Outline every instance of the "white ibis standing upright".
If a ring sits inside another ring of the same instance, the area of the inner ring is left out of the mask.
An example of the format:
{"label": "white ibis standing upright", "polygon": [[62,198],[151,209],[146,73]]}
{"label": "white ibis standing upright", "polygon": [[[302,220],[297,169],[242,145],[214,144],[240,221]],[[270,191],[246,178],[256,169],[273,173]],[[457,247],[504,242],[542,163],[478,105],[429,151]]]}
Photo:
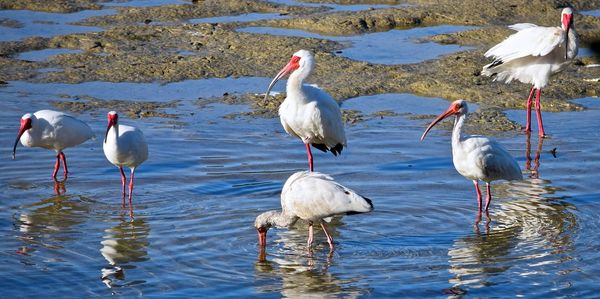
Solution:
{"label": "white ibis standing upright", "polygon": [[540,107],[541,89],[547,85],[551,75],[564,69],[569,61],[577,55],[578,49],[578,43],[573,21],[573,12],[571,8],[564,8],[561,15],[562,27],[541,27],[533,24],[525,23],[516,24],[508,27],[518,31],[486,52],[485,56],[494,58],[493,62],[483,67],[482,74],[488,76],[496,75],[495,79],[509,84],[514,78],[525,84],[533,84],[526,103],[527,111],[527,124],[525,130],[528,134],[531,130],[531,109],[534,92],[536,96],[536,113],[538,124],[538,132],[540,137],[545,137]]}
{"label": "white ibis standing upright", "polygon": [[502,145],[486,137],[477,135],[463,135],[462,130],[468,111],[467,103],[463,99],[452,102],[449,108],[435,119],[426,129],[421,138],[423,140],[432,127],[445,118],[454,115],[456,116],[452,133],[452,147],[453,163],[457,171],[464,177],[473,181],[477,195],[479,213],[482,209],[482,201],[481,194],[478,183],[479,180],[485,181],[487,193],[485,209],[487,214],[491,198],[490,183],[495,180],[521,180],[523,179],[520,167],[516,161]]}
{"label": "white ibis standing upright", "polygon": [[41,110],[32,114],[30,113],[23,115],[20,121],[20,128],[14,144],[12,158],[15,159],[17,145],[20,139],[22,145],[29,147],[39,147],[57,151],[56,161],[53,173],[53,177],[55,180],[62,161],[65,180],[68,175],[68,169],[65,155],[63,151],[66,148],[78,145],[93,137],[93,133],[90,127],[84,122],[64,113],[51,110]]}
{"label": "white ibis standing upright", "polygon": [[132,126],[124,125],[118,123],[118,114],[114,111],[108,112],[108,124],[103,145],[103,150],[108,161],[118,167],[120,171],[122,182],[122,206],[125,207],[126,177],[123,170],[123,166],[130,167],[129,198],[130,217],[133,217],[132,196],[134,181],[134,173],[136,168],[148,158],[148,146],[143,135],[142,131],[137,128]]}
{"label": "white ibis standing upright", "polygon": [[290,176],[284,185],[281,195],[281,211],[274,210],[263,213],[256,217],[255,226],[258,232],[259,243],[262,248],[266,245],[266,233],[271,226],[288,227],[292,225],[300,218],[309,222],[309,234],[307,245],[310,252],[313,240],[313,222],[319,222],[328,240],[330,251],[334,250],[333,239],[327,230],[323,221],[329,222],[331,217],[336,215],[364,213],[372,211],[373,207],[371,200],[358,194],[354,191],[335,182],[330,176],[317,172],[301,171]]}
{"label": "white ibis standing upright", "polygon": [[314,67],[314,58],[308,50],[300,50],[294,54],[288,63],[276,76],[270,84],[265,96],[266,101],[272,88],[278,80],[291,72],[286,87],[286,98],[279,108],[280,120],[286,132],[301,139],[305,144],[308,156],[309,170],[313,171],[313,160],[310,145],[324,152],[330,151],[335,156],[339,155],[346,144],[344,125],[339,105],[329,94],[314,86],[303,85],[303,81],[310,75]]}

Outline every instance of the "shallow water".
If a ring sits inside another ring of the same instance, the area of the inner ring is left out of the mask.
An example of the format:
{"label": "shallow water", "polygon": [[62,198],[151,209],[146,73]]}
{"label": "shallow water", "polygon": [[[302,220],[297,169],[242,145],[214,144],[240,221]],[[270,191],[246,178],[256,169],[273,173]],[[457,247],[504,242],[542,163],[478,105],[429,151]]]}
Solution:
{"label": "shallow water", "polygon": [[[74,289],[83,297],[129,296],[214,297],[444,297],[449,288],[458,287],[472,297],[594,297],[599,289],[600,263],[596,234],[600,224],[597,182],[600,163],[599,98],[588,98],[576,100],[590,109],[582,112],[544,113],[544,121],[551,138],[541,141],[513,131],[496,137],[517,159],[526,176],[522,182],[494,182],[490,217],[477,220],[475,195],[471,184],[452,168],[449,131],[433,129],[425,141],[418,141],[429,119],[412,118],[416,114],[438,114],[447,108],[448,101],[405,94],[388,94],[348,99],[341,108],[361,110],[366,116],[365,121],[346,127],[348,146],[340,157],[315,151],[315,169],[332,175],[337,181],[373,199],[374,212],[334,220],[331,226],[337,250],[329,256],[325,236],[317,228],[315,254],[309,257],[305,248],[307,225],[300,223],[290,230],[270,230],[265,259],[261,257],[253,224],[255,216],[263,211],[279,208],[279,191],[288,176],[307,167],[303,144],[284,133],[278,119],[248,118],[222,118],[226,114],[249,110],[245,105],[212,104],[200,109],[193,104],[198,98],[238,92],[264,92],[271,79],[246,77],[187,81],[166,84],[91,82],[76,84],[46,84],[12,81],[0,86],[0,166],[0,283],[5,297],[70,297]],[[43,149],[18,147],[15,162],[10,155],[22,114],[50,107],[51,102],[87,95],[103,99],[170,101],[179,99],[178,106],[167,111],[180,117],[175,121],[156,118],[130,119],[123,115],[120,122],[134,124],[143,130],[149,144],[150,158],[137,169],[134,195],[135,221],[120,206],[120,178],[117,169],[105,160],[100,143],[106,126],[105,111],[95,111],[74,115],[90,124],[98,138],[65,151],[71,172],[68,181],[56,184],[50,179],[55,153]],[[525,111],[507,111],[509,118],[522,123]],[[371,116],[381,110],[396,112],[396,116]]]}
{"label": "shallow water", "polygon": [[443,25],[442,26],[422,27],[404,30],[392,30],[384,32],[379,32],[353,36],[325,36],[320,34],[294,29],[266,27],[249,27],[237,29],[239,31],[244,32],[277,35],[307,37],[314,38],[327,39],[349,44],[349,47],[336,54],[341,56],[356,60],[365,61],[372,63],[387,64],[402,64],[415,63],[430,59],[436,58],[443,55],[465,50],[472,49],[469,47],[464,47],[456,45],[447,45],[430,42],[424,42],[420,40],[425,37],[440,34],[445,34],[472,29],[476,27]]}
{"label": "shallow water", "polygon": [[[457,285],[474,296],[488,296],[492,294],[554,296],[591,294],[598,276],[595,229],[598,225],[596,177],[600,162],[597,130],[592,129],[600,111],[594,108],[583,112],[543,114],[552,138],[545,140],[536,162],[537,140],[532,140],[530,168],[537,168],[536,174],[526,170],[525,135],[513,133],[497,137],[519,161],[528,178],[521,182],[494,184],[491,221],[483,219],[477,229],[474,225],[476,205],[471,183],[456,173],[452,166],[448,131],[434,130],[423,143],[418,141],[427,120],[412,120],[407,113],[430,114],[442,111],[448,102],[403,94],[374,96],[344,102],[343,109],[360,109],[367,115],[379,109],[395,111],[400,116],[368,118],[365,122],[347,127],[349,146],[339,158],[315,152],[316,169],[334,176],[340,182],[373,199],[376,210],[370,214],[345,217],[332,225],[338,249],[329,258],[326,240],[318,230],[314,257],[305,253],[306,225],[300,224],[293,230],[270,230],[266,260],[260,261],[252,221],[261,211],[278,208],[280,187],[289,175],[306,167],[303,145],[283,132],[277,119],[222,119],[222,115],[247,109],[243,106],[213,105],[198,111],[186,100],[170,112],[179,113],[182,124],[171,124],[158,119],[121,120],[142,128],[150,145],[150,159],[138,169],[134,200],[136,217],[131,223],[119,203],[119,172],[102,157],[101,138],[67,150],[71,175],[56,195],[50,177],[54,154],[46,150],[18,147],[16,161],[10,161],[11,147],[21,113],[49,107],[46,101],[58,98],[50,94],[26,93],[31,86],[10,84],[0,90],[0,100],[6,104],[1,114],[2,157],[1,190],[3,208],[0,213],[3,223],[0,265],[12,276],[2,279],[8,296],[22,294],[51,296],[64,294],[65,288],[82,290],[86,295],[259,296],[442,296],[441,291]],[[99,137],[105,125],[104,112],[76,115],[92,126]],[[518,122],[524,118],[522,110],[508,113]],[[260,93],[265,87],[257,83],[255,91]],[[557,159],[548,152],[556,146]],[[597,103],[598,99],[588,99],[582,104]]]}
{"label": "shallow water", "polygon": [[52,13],[23,10],[0,10],[0,19],[8,19],[16,21],[21,25],[17,28],[0,27],[0,41],[16,41],[35,36],[46,37],[75,33],[94,32],[102,31],[102,28],[89,26],[70,25],[71,24],[91,17],[115,14],[117,11],[110,9],[102,10],[87,10],[71,13]]}

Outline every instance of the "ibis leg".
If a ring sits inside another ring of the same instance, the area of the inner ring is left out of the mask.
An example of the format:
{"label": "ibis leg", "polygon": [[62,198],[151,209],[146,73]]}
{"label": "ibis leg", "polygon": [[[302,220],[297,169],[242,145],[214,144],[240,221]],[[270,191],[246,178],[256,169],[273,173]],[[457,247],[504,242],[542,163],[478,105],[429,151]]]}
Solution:
{"label": "ibis leg", "polygon": [[309,234],[307,242],[307,247],[310,252],[311,248],[313,241],[313,223],[311,222],[309,222]]}
{"label": "ibis leg", "polygon": [[65,178],[67,177],[68,173],[68,168],[66,160],[66,156],[65,156],[64,152],[60,152],[59,155],[63,165],[63,169]]}
{"label": "ibis leg", "polygon": [[58,153],[56,157],[55,168],[54,166],[53,176],[52,176],[55,180],[57,175],[57,174],[60,167],[60,153]]}
{"label": "ibis leg", "polygon": [[326,236],[330,247],[330,251],[333,252],[335,248],[333,241],[333,239],[326,228],[325,224],[321,221],[321,226]]}
{"label": "ibis leg", "polygon": [[306,147],[308,159],[309,169],[312,173],[314,171],[313,164],[313,158],[312,153],[310,148],[310,144],[306,143],[305,145]]}
{"label": "ibis leg", "polygon": [[526,103],[526,108],[527,110],[526,119],[527,124],[526,125],[525,132],[530,132],[531,130],[531,115],[532,101],[534,93],[536,89],[532,86],[531,90]]}
{"label": "ibis leg", "polygon": [[542,118],[541,113],[541,106],[540,102],[541,94],[541,89],[539,89],[537,90],[536,99],[536,112],[538,125],[538,129],[539,137],[543,137],[542,138],[546,136],[544,131]]}
{"label": "ibis leg", "polygon": [[124,173],[123,169],[120,165],[119,167],[120,173],[121,174],[122,188],[122,208],[125,208],[125,204],[126,188],[126,177]]}
{"label": "ibis leg", "polygon": [[486,199],[485,212],[488,213],[488,209],[491,201],[491,187],[489,182],[486,182],[486,192],[487,190]]}
{"label": "ibis leg", "polygon": [[481,193],[479,187],[478,182],[477,180],[473,180],[473,181],[475,188],[477,196],[478,206],[478,210],[481,211],[482,209],[482,200]]}
{"label": "ibis leg", "polygon": [[134,182],[134,176],[135,168],[131,168],[130,180],[129,185],[129,201],[130,217],[133,218],[133,212],[132,197]]}

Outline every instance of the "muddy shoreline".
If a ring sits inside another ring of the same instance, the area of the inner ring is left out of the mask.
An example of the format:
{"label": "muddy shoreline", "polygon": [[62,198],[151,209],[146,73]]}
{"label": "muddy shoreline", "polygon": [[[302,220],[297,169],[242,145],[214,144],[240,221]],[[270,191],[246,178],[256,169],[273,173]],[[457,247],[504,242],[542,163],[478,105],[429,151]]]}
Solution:
{"label": "muddy shoreline", "polygon": [[[314,52],[317,62],[316,71],[307,81],[317,84],[340,101],[353,97],[386,93],[408,93],[451,100],[462,98],[481,105],[481,114],[470,121],[491,130],[500,125],[503,130],[516,130],[519,126],[508,120],[502,109],[524,109],[524,99],[529,87],[521,83],[503,84],[479,75],[481,67],[489,62],[482,54],[492,45],[500,41],[512,32],[505,25],[525,21],[547,26],[559,24],[560,1],[497,1],[493,3],[474,1],[407,1],[410,6],[347,12],[331,12],[325,7],[301,7],[258,1],[226,1],[206,0],[182,4],[151,7],[117,7],[118,14],[89,18],[77,24],[102,27],[103,32],[70,34],[48,38],[34,37],[12,42],[0,42],[0,81],[20,80],[43,83],[47,82],[78,83],[92,81],[125,82],[176,82],[181,80],[251,76],[272,77],[286,63],[292,53],[301,48]],[[237,28],[252,26],[265,26],[298,29],[333,36],[346,35],[438,25],[443,24],[476,26],[470,30],[428,37],[428,41],[474,47],[475,49],[451,54],[435,59],[412,64],[384,65],[352,60],[335,54],[347,46],[335,41],[313,38],[287,37],[237,32]],[[550,85],[544,91],[543,110],[548,111],[571,111],[585,109],[564,99],[598,96],[600,86],[592,80],[600,77],[600,68],[586,66],[600,62],[599,53],[592,56],[578,58],[562,73],[553,77]],[[26,1],[0,1],[0,8],[60,12],[68,12],[102,8],[102,1]],[[248,103],[254,108],[253,112],[239,115],[249,117],[273,117],[283,96],[270,98],[270,102],[264,102],[260,96],[243,94],[213,98],[209,101]],[[600,18],[577,14],[574,20],[582,47],[597,49],[600,42]],[[185,21],[190,19],[246,13],[272,13],[286,17],[282,19],[245,22],[192,24]],[[60,54],[43,62],[18,60],[18,53],[48,48],[79,49],[82,53]],[[139,101],[126,110],[139,117],[142,111],[150,111],[147,116],[171,117],[159,110],[165,107],[146,107]],[[328,3],[347,4],[399,4],[399,1],[336,0]],[[600,9],[600,1],[572,1],[576,10]],[[84,105],[86,110],[104,107],[99,99]],[[370,117],[348,112],[350,123]],[[81,103],[66,103],[59,108],[82,109]],[[53,67],[58,70],[41,73],[37,70]],[[19,25],[12,20],[2,20],[3,24]],[[382,112],[381,117],[395,116]],[[535,14],[531,12],[531,6],[537,7]]]}

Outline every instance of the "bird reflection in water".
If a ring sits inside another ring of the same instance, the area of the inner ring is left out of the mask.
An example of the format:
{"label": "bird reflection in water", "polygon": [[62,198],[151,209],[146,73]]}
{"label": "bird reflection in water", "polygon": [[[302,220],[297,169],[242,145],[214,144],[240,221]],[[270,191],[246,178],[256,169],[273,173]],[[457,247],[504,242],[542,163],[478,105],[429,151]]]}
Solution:
{"label": "bird reflection in water", "polygon": [[[333,252],[323,253],[306,254],[304,243],[305,235],[292,230],[278,234],[279,239],[274,242],[278,244],[283,243],[283,248],[268,256],[263,246],[259,246],[258,258],[255,264],[256,279],[261,282],[256,284],[258,293],[267,293],[280,292],[281,297],[292,298],[327,298],[334,297],[355,298],[369,294],[369,288],[359,287],[360,277],[342,279],[329,271],[330,267],[333,263]],[[335,226],[331,226],[332,234]],[[271,257],[271,261],[266,257]]]}
{"label": "bird reflection in water", "polygon": [[63,180],[57,180],[56,178],[52,179],[54,180],[54,191],[56,195],[63,195],[66,193],[66,189],[65,184],[68,178],[68,176],[66,173]]}
{"label": "bird reflection in water", "polygon": [[103,257],[109,262],[110,266],[101,268],[101,277],[102,281],[107,287],[111,288],[123,286],[125,284],[117,284],[116,281],[125,281],[125,269],[135,269],[136,267],[131,263],[138,262],[142,262],[150,259],[148,255],[147,248],[149,244],[148,237],[150,231],[150,227],[143,219],[139,218],[132,220],[122,215],[119,223],[115,226],[105,230],[104,240],[100,242],[103,247],[100,250]]}
{"label": "bird reflection in water", "polygon": [[17,251],[18,254],[27,255],[32,252],[42,249],[56,250],[68,247],[67,242],[75,240],[80,231],[76,227],[89,219],[88,215],[91,209],[89,205],[89,199],[81,196],[75,196],[57,195],[23,207],[23,211],[19,216],[17,224],[20,234],[19,239],[25,243]]}
{"label": "bird reflection in water", "polygon": [[544,138],[538,136],[538,141],[535,155],[533,161],[533,169],[531,163],[532,163],[531,154],[531,133],[527,131],[526,136],[526,154],[525,152],[526,160],[525,169],[530,172],[529,178],[539,178],[540,157],[543,145]]}
{"label": "bird reflection in water", "polygon": [[[494,285],[496,277],[505,272],[511,273],[500,278],[541,275],[551,267],[559,267],[563,269],[570,266],[561,264],[572,259],[568,256],[573,249],[573,237],[577,228],[577,216],[573,213],[575,207],[565,202],[563,198],[552,196],[559,189],[550,185],[550,180],[530,179],[508,184],[503,188],[499,188],[498,192],[507,193],[503,197],[512,199],[500,201],[492,216],[494,221],[486,220],[486,232],[482,233],[477,228],[474,233],[456,239],[448,252],[449,258],[450,272],[455,276],[448,281],[455,287],[468,288],[479,288]],[[517,261],[529,261],[528,267],[513,267]]]}

